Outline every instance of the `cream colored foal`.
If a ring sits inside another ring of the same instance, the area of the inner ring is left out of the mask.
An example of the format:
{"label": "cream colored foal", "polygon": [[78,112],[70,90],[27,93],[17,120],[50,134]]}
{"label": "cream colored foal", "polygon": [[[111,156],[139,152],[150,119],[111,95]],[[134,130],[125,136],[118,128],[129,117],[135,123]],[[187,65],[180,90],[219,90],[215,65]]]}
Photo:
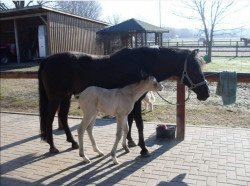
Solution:
{"label": "cream colored foal", "polygon": [[79,149],[79,154],[83,159],[84,163],[89,163],[90,161],[88,157],[84,155],[83,144],[83,136],[86,129],[87,131],[94,150],[96,152],[101,156],[105,155],[98,147],[93,136],[92,132],[95,122],[98,111],[100,111],[108,115],[116,116],[117,124],[117,129],[115,142],[111,152],[112,159],[115,164],[119,164],[116,156],[116,152],[118,144],[122,136],[122,129],[123,131],[123,138],[122,145],[126,152],[130,152],[130,151],[126,144],[126,137],[128,132],[127,115],[131,112],[136,101],[144,94],[148,91],[159,91],[163,89],[163,86],[156,81],[155,77],[149,76],[148,78],[139,82],[125,87],[120,89],[106,89],[98,87],[92,86],[87,88],[79,94],[79,105],[85,115],[78,129]]}

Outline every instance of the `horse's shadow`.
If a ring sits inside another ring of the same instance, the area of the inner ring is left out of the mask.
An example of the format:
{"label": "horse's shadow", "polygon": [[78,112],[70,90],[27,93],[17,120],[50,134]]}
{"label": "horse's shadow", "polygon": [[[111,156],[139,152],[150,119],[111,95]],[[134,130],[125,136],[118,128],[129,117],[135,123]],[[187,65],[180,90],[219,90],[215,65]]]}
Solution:
{"label": "horse's shadow", "polygon": [[187,186],[189,185],[184,182],[183,183],[183,179],[186,177],[186,173],[182,173],[184,174],[180,174],[175,177],[169,181],[162,181],[156,185],[158,186],[162,186],[173,185],[178,185],[176,184],[183,186]]}
{"label": "horse's shadow", "polygon": [[[103,180],[97,184],[100,185],[108,185],[112,184],[112,185],[116,184],[127,177],[131,174],[142,168],[146,165],[162,155],[164,153],[177,145],[181,141],[173,140],[162,140],[156,139],[155,135],[151,135],[145,142],[149,144],[148,146],[158,145],[160,147],[151,152],[151,156],[147,158],[143,158],[139,156],[129,161],[126,161],[116,166],[112,164],[111,159],[109,154],[104,156],[97,160],[92,163],[85,165],[81,162],[78,163],[58,172],[43,178],[35,183],[39,184],[57,175],[74,168],[81,166],[83,167],[60,178],[50,183],[53,184],[62,184],[66,182],[72,185],[79,185],[92,184],[98,181]],[[179,175],[172,182],[180,182]],[[89,170],[96,166],[98,166],[90,172]],[[160,185],[163,185],[168,182],[161,182]],[[124,151],[121,148],[118,152]],[[118,156],[122,156],[126,153],[123,153]],[[73,180],[70,182],[71,178]]]}
{"label": "horse's shadow", "polygon": [[[6,145],[0,147],[0,151],[6,150],[12,147],[13,147],[26,143],[30,141],[35,140],[40,138],[40,134],[29,137],[25,139],[20,140]],[[114,119],[97,119],[96,122],[95,126],[100,126],[100,127],[112,124],[116,122],[116,120]],[[66,134],[65,133],[63,129],[58,130],[60,129],[54,129],[53,132],[53,134],[58,136]],[[77,130],[78,126],[79,128],[80,121],[79,123],[75,123],[74,126],[70,127],[70,130],[73,131]]]}
{"label": "horse's shadow", "polygon": [[[38,156],[34,153],[29,154],[22,156],[1,164],[1,171],[0,175],[2,175],[17,169],[24,166],[46,159],[50,157],[56,156],[58,154],[53,154],[48,152],[44,154]],[[65,150],[60,152],[60,153],[64,153],[68,152],[72,150],[73,149],[69,148]]]}

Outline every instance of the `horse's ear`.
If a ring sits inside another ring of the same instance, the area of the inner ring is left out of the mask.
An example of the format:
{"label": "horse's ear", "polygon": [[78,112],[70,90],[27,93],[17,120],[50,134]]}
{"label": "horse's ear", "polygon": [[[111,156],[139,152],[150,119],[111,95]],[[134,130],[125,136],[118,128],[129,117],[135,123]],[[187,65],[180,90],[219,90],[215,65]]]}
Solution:
{"label": "horse's ear", "polygon": [[193,57],[193,58],[199,53],[199,49],[194,49],[191,53],[191,57]]}
{"label": "horse's ear", "polygon": [[148,78],[149,76],[149,74],[145,72],[145,71],[141,69],[140,74],[141,74],[141,78],[144,79]]}

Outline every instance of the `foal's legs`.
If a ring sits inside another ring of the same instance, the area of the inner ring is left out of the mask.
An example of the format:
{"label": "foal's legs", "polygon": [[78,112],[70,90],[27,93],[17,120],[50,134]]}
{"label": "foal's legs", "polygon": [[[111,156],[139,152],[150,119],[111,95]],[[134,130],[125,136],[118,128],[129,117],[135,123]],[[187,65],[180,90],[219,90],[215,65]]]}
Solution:
{"label": "foal's legs", "polygon": [[123,120],[123,121],[122,125],[124,134],[123,135],[123,140],[122,145],[124,149],[128,154],[130,151],[126,143],[126,140],[129,128],[128,125],[127,121],[127,117],[125,116]]}
{"label": "foal's legs", "polygon": [[113,147],[111,153],[112,159],[114,163],[115,164],[119,164],[119,163],[116,156],[116,152],[118,144],[122,136],[122,128],[123,118],[119,117],[121,116],[116,116],[117,120],[117,126],[116,139]]}
{"label": "foal's legs", "polygon": [[93,118],[94,117],[86,114],[83,119],[77,131],[78,131],[79,148],[79,156],[83,157],[83,162],[88,163],[90,163],[90,160],[84,155],[83,144],[83,139],[84,133],[87,127],[90,125]]}
{"label": "foal's legs", "polygon": [[71,96],[67,95],[69,96],[67,96],[61,101],[58,115],[59,119],[60,120],[67,137],[67,141],[72,143],[72,148],[75,149],[79,148],[78,144],[77,143],[73,138],[73,137],[69,128],[68,121],[68,115],[70,106],[70,102]]}
{"label": "foal's legs", "polygon": [[132,125],[134,119],[133,110],[128,116],[128,122],[129,130],[127,135],[128,145],[129,147],[133,147],[137,146],[135,142],[133,140],[131,135]]}
{"label": "foal's legs", "polygon": [[92,133],[94,125],[96,120],[96,115],[93,120],[92,120],[90,125],[87,127],[87,131],[92,145],[94,151],[98,153],[100,155],[98,156],[103,156],[104,154],[98,147],[93,136],[93,133]]}

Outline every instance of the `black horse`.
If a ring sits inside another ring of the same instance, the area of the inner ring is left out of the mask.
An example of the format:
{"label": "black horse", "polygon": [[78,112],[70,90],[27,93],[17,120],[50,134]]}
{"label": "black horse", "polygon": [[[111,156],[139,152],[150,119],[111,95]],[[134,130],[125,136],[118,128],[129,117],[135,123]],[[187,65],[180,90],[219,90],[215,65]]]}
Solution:
{"label": "black horse", "polygon": [[239,38],[241,39],[239,40],[244,42],[244,46],[245,46],[249,45],[247,44],[250,43],[250,39],[246,38]]}
{"label": "black horse", "polygon": [[[40,110],[40,120],[41,138],[49,143],[51,152],[55,153],[59,152],[53,142],[52,129],[52,125],[56,111],[58,110],[58,116],[63,126],[67,137],[67,141],[72,143],[72,148],[78,148],[78,144],[74,141],[67,122],[71,96],[82,91],[87,87],[92,85],[107,88],[112,88],[123,87],[141,80],[141,70],[157,78],[158,81],[162,81],[172,76],[176,76],[180,78],[184,84],[192,89],[197,95],[197,100],[206,100],[209,96],[209,89],[204,78],[204,76],[199,65],[199,60],[196,56],[199,50],[190,51],[190,50],[163,48],[153,48],[143,47],[132,49],[126,48],[108,56],[98,58],[84,53],[69,52],[52,55],[40,64],[38,76],[39,82]],[[134,143],[131,137],[131,127],[133,120],[135,120],[139,135],[139,142],[138,144],[141,148],[141,156],[148,156],[149,153],[145,145],[143,131],[143,123],[141,113],[141,99],[135,103],[133,111],[128,115],[128,121],[130,130],[127,138],[130,144]]]}

